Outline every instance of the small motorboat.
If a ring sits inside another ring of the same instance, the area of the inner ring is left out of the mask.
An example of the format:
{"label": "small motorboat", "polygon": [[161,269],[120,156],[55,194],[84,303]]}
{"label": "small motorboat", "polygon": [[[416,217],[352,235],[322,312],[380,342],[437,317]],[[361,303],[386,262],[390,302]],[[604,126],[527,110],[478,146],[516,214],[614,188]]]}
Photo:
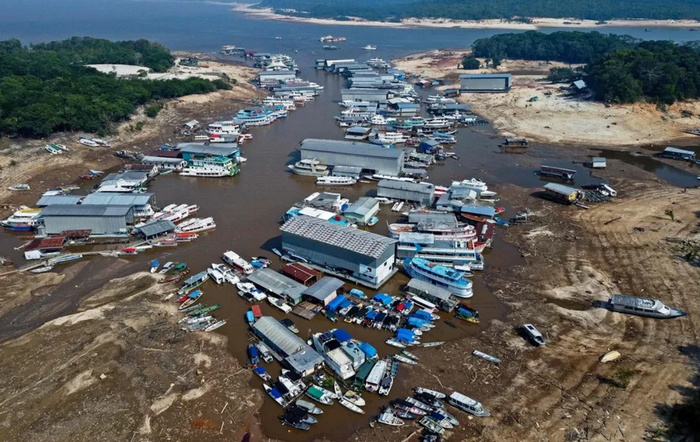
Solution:
{"label": "small motorboat", "polygon": [[150,273],[155,273],[158,271],[159,265],[160,265],[159,260],[153,260],[150,265]]}
{"label": "small motorboat", "polygon": [[359,414],[363,414],[366,412],[359,407],[353,403],[341,396],[338,400],[340,404],[352,411]]}
{"label": "small motorboat", "polygon": [[343,396],[344,399],[347,400],[360,407],[365,406],[366,403],[364,399],[357,393],[351,390],[347,390]]}
{"label": "small motorboat", "polygon": [[167,262],[160,270],[158,273],[160,274],[164,274],[174,267],[176,263],[172,262]]}
{"label": "small motorboat", "polygon": [[399,348],[404,349],[407,347],[404,344],[392,338],[390,338],[385,341],[385,342],[388,346],[389,345]]}
{"label": "small motorboat", "polygon": [[414,360],[418,360],[420,358],[414,354],[406,350],[402,350],[401,354]]}
{"label": "small motorboat", "polygon": [[327,390],[323,388],[316,385],[313,385],[305,392],[306,396],[322,404],[327,405],[333,405],[334,402],[333,399],[334,394]]}
{"label": "small motorboat", "polygon": [[496,364],[500,364],[502,361],[498,358],[485,353],[477,350],[474,350],[472,354],[475,356],[493,363]]}
{"label": "small motorboat", "polygon": [[296,334],[300,333],[299,332],[298,328],[297,328],[292,320],[287,318],[284,318],[280,320],[280,324],[281,323],[289,330]]}
{"label": "small motorboat", "polygon": [[295,402],[297,406],[305,409],[308,413],[316,415],[319,415],[323,413],[323,410],[316,406],[312,403],[304,400],[303,399],[299,399]]}
{"label": "small motorboat", "polygon": [[276,389],[272,387],[267,384],[263,384],[263,387],[267,394],[276,402],[280,405],[284,407],[286,404],[286,402],[284,398],[280,392]]}
{"label": "small motorboat", "polygon": [[393,413],[398,417],[404,419],[412,420],[416,418],[416,415],[413,414],[403,409],[398,407],[394,407]]}
{"label": "small motorboat", "polygon": [[254,373],[262,379],[267,382],[271,381],[271,377],[264,367],[260,366],[257,366],[253,368]]}
{"label": "small motorboat", "polygon": [[419,387],[417,387],[413,389],[417,393],[422,394],[426,394],[432,396],[437,399],[442,399],[446,397],[447,396],[443,393],[435,390]]}
{"label": "small motorboat", "polygon": [[541,346],[546,344],[546,343],[542,335],[539,331],[534,325],[530,324],[524,324],[523,329],[528,336],[531,340],[536,346]]}
{"label": "small motorboat", "polygon": [[40,267],[30,270],[31,273],[39,274],[41,273],[45,273],[50,271],[55,267],[52,265],[45,265],[41,267]]}
{"label": "small motorboat", "polygon": [[377,419],[377,422],[387,425],[394,426],[404,426],[404,421],[397,417],[390,408],[386,408],[380,415]]}
{"label": "small motorboat", "polygon": [[417,365],[416,361],[412,359],[399,354],[393,356],[394,359],[400,362],[410,365]]}
{"label": "small motorboat", "polygon": [[308,423],[304,422],[297,417],[288,413],[280,417],[281,423],[284,425],[288,425],[300,430],[307,431],[310,429],[310,425]]}
{"label": "small motorboat", "polygon": [[215,330],[223,326],[227,323],[226,319],[221,319],[207,326],[204,330],[206,332],[210,332]]}

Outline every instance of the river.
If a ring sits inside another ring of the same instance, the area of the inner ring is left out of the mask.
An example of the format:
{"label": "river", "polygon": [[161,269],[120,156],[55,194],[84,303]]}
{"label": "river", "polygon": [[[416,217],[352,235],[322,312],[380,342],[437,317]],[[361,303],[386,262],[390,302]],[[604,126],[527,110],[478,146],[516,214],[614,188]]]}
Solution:
{"label": "river", "polygon": [[[390,59],[413,52],[442,47],[467,47],[473,40],[502,32],[497,30],[435,29],[403,29],[347,26],[326,26],[252,19],[230,10],[230,6],[192,2],[174,2],[58,0],[25,0],[21,2],[0,0],[0,38],[18,38],[27,43],[62,39],[76,35],[120,39],[144,38],[158,41],[175,50],[213,52],[225,44],[236,44],[260,51],[295,54],[304,78],[326,87],[318,99],[268,127],[251,129],[255,139],[242,147],[248,160],[243,166],[241,174],[231,179],[190,179],[170,175],[157,178],[151,187],[160,206],[175,203],[199,204],[201,216],[215,216],[218,229],[192,243],[169,250],[157,250],[135,258],[133,269],[146,269],[148,260],[186,261],[194,271],[203,270],[230,248],[245,257],[264,255],[272,257],[271,248],[279,246],[279,219],[291,205],[318,190],[312,179],[291,175],[285,167],[296,159],[295,149],[301,140],[307,137],[341,139],[342,133],[333,120],[345,79],[312,69],[313,59],[331,54],[312,54],[319,49],[318,37],[329,34],[346,36],[349,41],[333,57],[352,57],[361,60],[374,56]],[[578,169],[577,186],[600,181],[560,149],[544,146],[533,146],[526,155],[505,155],[497,146],[498,140],[488,125],[459,130],[454,148],[460,160],[448,160],[430,170],[430,182],[447,186],[452,179],[476,177],[495,185],[509,183],[528,188],[538,188],[543,184],[534,172],[542,161]],[[266,436],[287,440],[302,440],[323,436],[336,440],[347,438],[354,429],[365,426],[370,417],[356,415],[337,405],[327,408],[310,433],[290,432],[276,421],[281,409],[267,396],[260,416]],[[217,287],[209,283],[204,287],[206,302],[223,304],[219,317],[228,319],[228,324],[219,331],[227,336],[230,352],[242,363],[247,362],[246,351],[249,335],[243,316],[249,305],[239,298],[231,286]],[[441,323],[424,340],[454,340],[483,331],[490,321],[506,315],[506,308],[486,287],[482,275],[475,277],[475,297],[470,301],[481,313],[483,323],[477,326],[460,323],[456,329]],[[642,38],[692,40],[697,34],[684,29],[619,29],[607,28],[605,32],[620,32]],[[487,268],[513,265],[522,262],[517,249],[497,239],[494,249],[486,253]],[[386,332],[342,324],[355,338],[370,342],[383,355],[396,352],[382,342],[390,335]],[[308,322],[293,316],[302,336],[331,328],[333,324],[321,316]],[[342,189],[343,195],[352,199],[375,192],[375,184],[360,184],[352,188]],[[385,235],[387,223],[396,219],[385,205],[380,214],[380,222],[372,231]],[[387,400],[366,393],[368,414],[373,416]],[[400,273],[381,290],[395,295],[408,278]],[[399,380],[390,397],[399,397],[409,387]],[[2,232],[1,244],[18,243],[17,237]],[[264,303],[263,313],[282,318],[280,312]],[[367,44],[379,45],[379,50],[370,54],[359,48]],[[254,377],[250,387],[260,389],[261,381]],[[418,351],[423,358],[430,359],[430,349]],[[278,364],[270,364],[271,373],[277,374]],[[281,264],[275,257],[275,269]]]}

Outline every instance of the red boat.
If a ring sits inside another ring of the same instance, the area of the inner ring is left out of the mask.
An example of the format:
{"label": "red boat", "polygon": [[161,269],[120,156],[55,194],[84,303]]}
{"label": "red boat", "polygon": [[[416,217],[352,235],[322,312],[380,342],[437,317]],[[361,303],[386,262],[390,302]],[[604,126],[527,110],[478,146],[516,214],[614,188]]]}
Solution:
{"label": "red boat", "polygon": [[120,251],[120,254],[129,255],[136,255],[137,253],[137,249],[132,247],[127,247],[129,248],[125,248]]}
{"label": "red boat", "polygon": [[87,174],[79,176],[80,179],[91,180],[95,179],[94,178],[94,176],[90,174]]}
{"label": "red boat", "polygon": [[185,294],[187,295],[184,295],[176,301],[178,302],[176,303],[180,303],[180,304],[184,302],[188,299],[189,295],[190,294]]}
{"label": "red boat", "polygon": [[252,311],[255,318],[260,318],[262,315],[261,309],[259,305],[252,305],[251,307],[251,311]]}
{"label": "red boat", "polygon": [[504,207],[495,207],[495,214],[498,215],[499,215],[505,212],[506,208]]}

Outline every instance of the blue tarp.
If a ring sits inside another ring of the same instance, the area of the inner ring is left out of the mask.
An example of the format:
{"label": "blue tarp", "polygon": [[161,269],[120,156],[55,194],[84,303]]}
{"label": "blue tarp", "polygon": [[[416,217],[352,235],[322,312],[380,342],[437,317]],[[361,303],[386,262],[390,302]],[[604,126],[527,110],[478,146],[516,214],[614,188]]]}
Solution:
{"label": "blue tarp", "polygon": [[326,310],[331,311],[337,311],[343,300],[347,299],[343,296],[337,296],[337,297],[330,301],[326,308]]}
{"label": "blue tarp", "polygon": [[366,319],[368,319],[373,320],[378,314],[378,312],[376,311],[371,311],[366,315]]}
{"label": "blue tarp", "polygon": [[377,352],[376,349],[369,344],[364,342],[363,342],[359,344],[359,346],[360,350],[364,352],[367,357],[368,358],[372,358],[377,356]]}
{"label": "blue tarp", "polygon": [[407,329],[403,328],[399,328],[396,332],[397,336],[402,336],[407,335],[412,337],[414,334],[412,330]]}
{"label": "blue tarp", "polygon": [[259,356],[259,352],[256,346],[249,346],[248,349],[249,356],[252,358]]}
{"label": "blue tarp", "polygon": [[270,390],[270,395],[275,399],[281,398],[282,396],[278,390],[273,388],[273,389]]}
{"label": "blue tarp", "polygon": [[427,312],[422,310],[418,310],[420,311],[417,311],[410,316],[413,316],[418,317],[418,318],[426,320],[432,320],[432,316]]}
{"label": "blue tarp", "polygon": [[343,300],[340,305],[339,308],[340,309],[342,309],[351,305],[352,304],[354,304],[349,299],[345,298],[343,298]]}
{"label": "blue tarp", "polygon": [[351,337],[349,333],[342,329],[337,329],[332,332],[332,333],[337,340],[341,343],[346,342],[351,340]]}
{"label": "blue tarp", "polygon": [[377,302],[381,303],[386,306],[387,305],[388,305],[393,301],[393,297],[383,293],[377,293],[372,299]]}
{"label": "blue tarp", "polygon": [[427,321],[424,320],[416,317],[409,317],[408,320],[408,325],[415,327],[420,327],[426,323]]}
{"label": "blue tarp", "polygon": [[254,371],[259,374],[262,374],[266,372],[265,368],[261,366],[258,366],[254,368]]}
{"label": "blue tarp", "polygon": [[405,309],[406,311],[410,311],[413,306],[413,303],[410,301],[405,301],[404,303]]}

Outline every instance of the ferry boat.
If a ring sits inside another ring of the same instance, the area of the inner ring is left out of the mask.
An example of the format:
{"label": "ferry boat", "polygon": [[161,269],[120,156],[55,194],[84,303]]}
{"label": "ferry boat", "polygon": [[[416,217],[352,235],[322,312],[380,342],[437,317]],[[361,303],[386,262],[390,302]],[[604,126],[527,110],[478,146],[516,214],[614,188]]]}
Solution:
{"label": "ferry boat", "polygon": [[355,375],[352,361],[345,353],[342,348],[341,344],[330,331],[323,333],[317,333],[312,336],[314,347],[324,358],[327,365],[339,376],[344,380],[351,378]]}
{"label": "ferry boat", "polygon": [[276,119],[272,111],[256,108],[247,108],[240,111],[234,116],[233,121],[237,124],[244,124],[247,126],[259,126],[271,124]]}
{"label": "ferry boat", "polygon": [[329,173],[328,166],[321,164],[319,160],[313,159],[303,159],[293,164],[288,166],[291,171],[295,174],[305,176],[313,176],[318,177],[327,176]]}
{"label": "ferry boat", "polygon": [[392,238],[398,239],[401,233],[413,232],[424,233],[430,233],[434,235],[436,240],[477,240],[477,232],[474,226],[465,224],[455,226],[444,223],[425,223],[411,224],[393,223],[389,225],[389,233]]}
{"label": "ferry boat", "polygon": [[13,231],[30,231],[36,228],[40,223],[40,216],[43,209],[30,208],[26,206],[20,206],[19,210],[15,212],[8,218],[0,222],[4,228]]}
{"label": "ferry boat", "polygon": [[404,261],[404,268],[406,272],[410,276],[417,279],[422,280],[446,289],[455,295],[461,298],[468,298],[473,296],[472,283],[466,278],[466,274],[446,266],[436,264],[422,258],[416,257],[414,258],[406,258]]}
{"label": "ferry boat", "polygon": [[350,177],[323,176],[317,178],[316,184],[319,185],[345,186],[353,185],[357,183],[357,179]]}
{"label": "ferry boat", "polygon": [[400,259],[416,257],[429,260],[433,263],[440,264],[446,266],[462,266],[467,265],[474,269],[483,269],[484,265],[484,260],[482,255],[476,251],[473,240],[448,240],[437,237],[430,233],[424,233],[406,232],[399,235],[397,246],[396,257]]}
{"label": "ferry boat", "polygon": [[608,302],[608,307],[611,311],[649,317],[653,318],[666,319],[687,316],[686,312],[667,306],[659,300],[648,298],[643,298],[626,295],[617,294],[612,296]]}
{"label": "ferry boat", "polygon": [[439,129],[448,128],[452,126],[453,122],[443,117],[436,117],[425,121],[422,126],[423,128],[430,129]]}
{"label": "ferry boat", "polygon": [[233,251],[228,251],[223,254],[222,259],[228,264],[233,267],[237,268],[247,275],[252,274],[255,269],[249,263]]}
{"label": "ferry boat", "polygon": [[240,135],[241,131],[241,125],[229,120],[230,121],[217,121],[208,125],[206,132],[210,135],[229,135],[236,136]]}
{"label": "ferry boat", "polygon": [[183,168],[180,174],[181,176],[204,177],[209,177],[213,178],[220,177],[228,177],[237,175],[240,171],[237,162],[230,158],[218,156],[220,157],[216,157],[196,158],[189,161],[187,167]]}

